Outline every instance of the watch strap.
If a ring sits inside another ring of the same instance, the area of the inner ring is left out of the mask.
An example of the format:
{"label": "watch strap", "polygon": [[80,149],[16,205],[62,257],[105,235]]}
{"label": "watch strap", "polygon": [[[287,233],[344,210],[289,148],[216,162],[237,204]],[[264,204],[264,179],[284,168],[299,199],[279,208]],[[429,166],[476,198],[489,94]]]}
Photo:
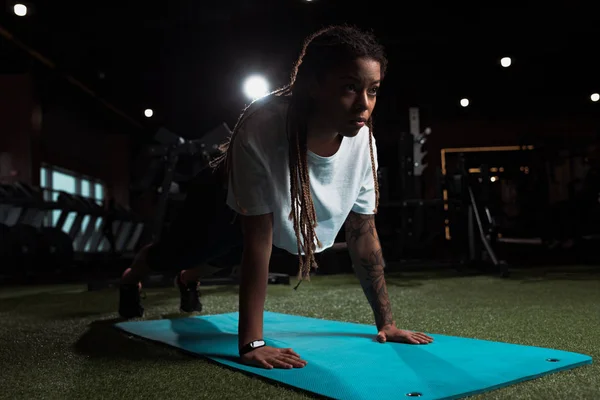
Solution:
{"label": "watch strap", "polygon": [[260,340],[255,340],[241,347],[239,351],[240,355],[242,355],[250,352],[258,348],[266,346],[266,342],[262,339],[258,339]]}

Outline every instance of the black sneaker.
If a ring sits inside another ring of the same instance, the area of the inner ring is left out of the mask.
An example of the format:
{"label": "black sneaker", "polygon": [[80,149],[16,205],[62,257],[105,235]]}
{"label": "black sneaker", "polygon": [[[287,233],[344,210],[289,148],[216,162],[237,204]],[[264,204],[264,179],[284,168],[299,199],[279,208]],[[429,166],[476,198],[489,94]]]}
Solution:
{"label": "black sneaker", "polygon": [[199,285],[198,281],[188,283],[184,283],[181,278],[181,273],[178,273],[175,278],[175,286],[179,289],[180,293],[180,311],[189,313],[190,312],[201,312],[203,307],[200,301],[200,294],[198,290]]}
{"label": "black sneaker", "polygon": [[119,309],[119,314],[124,318],[133,318],[142,317],[144,312],[144,308],[141,304],[140,288],[138,284],[121,284],[119,290],[120,288]]}

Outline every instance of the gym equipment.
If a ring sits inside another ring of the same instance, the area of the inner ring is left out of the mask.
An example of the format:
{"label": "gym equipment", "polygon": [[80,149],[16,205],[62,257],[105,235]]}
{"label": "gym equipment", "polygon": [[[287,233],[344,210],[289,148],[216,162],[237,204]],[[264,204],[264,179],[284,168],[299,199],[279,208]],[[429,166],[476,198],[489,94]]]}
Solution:
{"label": "gym equipment", "polygon": [[13,255],[13,250],[12,238],[10,234],[10,227],[0,222],[0,260],[3,260],[0,264],[0,275],[8,275],[12,273],[15,269],[14,265],[15,261]]}
{"label": "gym equipment", "polygon": [[72,243],[69,237],[58,229],[43,226],[47,213],[59,208],[57,203],[44,201],[41,189],[32,186],[22,182],[17,182],[9,185],[2,185],[0,193],[0,201],[3,211],[3,225],[1,238],[3,259],[3,272],[8,275],[19,276],[30,276],[35,274],[53,272],[70,266],[73,259]]}
{"label": "gym equipment", "polygon": [[34,274],[42,269],[40,253],[41,245],[38,239],[38,229],[30,225],[18,223],[10,228],[9,232],[11,247],[11,252],[14,262],[13,266],[19,275],[26,276]]}
{"label": "gym equipment", "polygon": [[[219,145],[224,142],[231,132],[227,125],[223,123],[199,139],[195,140],[187,140],[163,128],[158,129],[154,139],[161,144],[148,147],[149,154],[155,159],[150,172],[135,187],[139,189],[152,182],[161,169],[163,174],[160,184],[156,190],[159,195],[154,220],[152,226],[152,239],[156,241],[161,237],[169,199],[175,182],[189,181],[196,176],[203,170],[209,167],[209,162],[218,152]],[[185,156],[191,167],[178,173],[178,165]],[[156,162],[157,157],[162,162]]]}
{"label": "gym equipment", "polygon": [[[66,232],[73,242],[73,248],[75,252],[82,253],[86,251],[93,252],[97,249],[91,247],[93,241],[89,241],[97,234],[104,213],[102,207],[93,200],[77,195],[60,192],[57,201],[63,208],[56,225],[56,227]],[[68,227],[66,225],[69,216],[72,221]]]}
{"label": "gym equipment", "polygon": [[41,227],[47,206],[44,201],[41,190],[22,182],[16,182],[13,184],[8,186],[7,191],[7,195],[5,199],[12,203],[14,209],[13,214],[14,216],[18,212],[18,218],[15,222],[15,224],[21,223],[36,227]]}
{"label": "gym equipment", "polygon": [[92,251],[90,247],[90,241],[92,237],[100,228],[101,222],[102,224],[103,211],[102,207],[95,201],[91,199],[76,195],[74,195],[86,210],[86,215],[83,220],[81,233],[77,241],[75,242],[76,250],[81,252]]}
{"label": "gym equipment", "polygon": [[19,223],[23,223],[37,227],[41,226],[43,219],[43,211],[46,207],[41,195],[41,191],[35,189],[26,184],[19,182],[12,184],[6,184],[0,185],[0,201],[2,204],[2,222],[9,226],[15,225]]}
{"label": "gym equipment", "polygon": [[113,232],[115,239],[116,252],[135,252],[135,247],[139,240],[144,228],[144,222],[136,219],[128,209],[116,203],[115,208],[115,220],[113,223]]}
{"label": "gym equipment", "polygon": [[74,258],[74,254],[73,243],[70,237],[65,232],[58,228],[54,227],[42,227],[39,232],[38,244],[39,248],[39,264],[44,266],[45,270],[54,272],[71,266]]}
{"label": "gym equipment", "polygon": [[67,233],[73,242],[81,229],[82,221],[86,214],[86,207],[78,201],[73,195],[62,191],[58,193],[57,202],[61,206],[61,211],[55,226]]}
{"label": "gym equipment", "polygon": [[125,251],[130,253],[134,253],[137,249],[137,244],[140,242],[142,234],[145,228],[145,223],[142,221],[136,221],[131,229],[131,233],[128,238],[125,245]]}
{"label": "gym equipment", "polygon": [[12,226],[16,224],[18,220],[21,213],[21,208],[16,206],[10,202],[11,194],[12,190],[10,185],[0,185],[0,222],[8,226]]}
{"label": "gym equipment", "polygon": [[[488,263],[506,270],[500,254],[514,265],[523,262],[529,265],[533,262],[543,265],[577,261],[578,263],[597,262],[598,257],[593,244],[600,208],[598,201],[599,186],[594,164],[585,162],[580,149],[565,148],[562,153],[551,146],[540,147],[531,145],[442,149],[442,165],[446,173],[445,195],[449,198],[458,197],[465,203],[465,230],[469,233],[457,235],[463,228],[461,218],[446,217],[449,232],[448,242],[457,242],[467,238],[469,259],[475,264]],[[461,190],[451,189],[453,185],[457,187],[464,186]],[[485,243],[481,238],[482,234],[486,239]]]}
{"label": "gym equipment", "polygon": [[[105,224],[108,217],[108,212],[94,200],[77,195],[61,192],[58,197],[58,201],[63,209],[60,215],[56,226],[66,231],[74,242],[74,248],[76,252],[91,254],[112,251],[104,232]],[[136,217],[131,211],[120,205],[115,203],[112,213],[112,220],[111,227],[115,240],[115,253],[122,257],[125,253],[132,253],[137,244],[144,228],[145,222]],[[66,222],[70,219],[71,223],[67,227]]]}
{"label": "gym equipment", "polygon": [[[108,213],[96,200],[63,192],[54,193],[55,201],[44,201],[44,195],[41,189],[22,182],[0,185],[0,253],[3,259],[0,273],[7,276],[24,277],[62,272],[76,265],[75,261],[80,261],[89,266],[89,262],[103,258],[102,253],[111,250],[104,236],[103,223]],[[144,221],[139,220],[127,209],[116,204],[114,212],[113,230],[117,247],[115,254],[120,258],[128,252],[132,253],[140,238],[144,225]]]}
{"label": "gym equipment", "polygon": [[260,368],[243,364],[239,359],[237,334],[239,313],[232,313],[186,318],[120,322],[114,326],[127,334],[174,347],[189,354],[210,359],[228,367],[329,398],[346,399],[392,399],[414,397],[429,399],[455,399],[486,392],[550,374],[591,364],[593,359],[588,355],[553,349],[475,339],[433,334],[434,343],[427,345],[413,345],[389,342],[384,345],[374,340],[377,333],[376,326],[305,317],[264,311],[264,339],[267,345],[279,348],[293,348],[307,363],[305,367],[292,370]]}
{"label": "gym equipment", "polygon": [[[443,199],[406,199],[402,201],[401,210],[401,251],[405,248],[424,248],[428,247],[435,241],[444,236],[444,230],[442,224],[438,223],[443,219],[443,207],[444,203]],[[455,206],[456,202],[450,202],[450,204]]]}
{"label": "gym equipment", "polygon": [[510,273],[506,262],[498,257],[496,249],[496,243],[498,236],[497,226],[490,210],[489,201],[489,190],[490,176],[486,173],[488,169],[485,165],[481,167],[482,174],[477,175],[468,172],[467,166],[464,155],[460,153],[456,167],[458,173],[452,177],[453,183],[445,185],[445,190],[448,194],[448,188],[452,186],[454,190],[452,194],[455,198],[446,194],[449,198],[448,203],[459,200],[463,205],[462,212],[456,213],[452,216],[446,215],[446,227],[449,232],[450,223],[460,231],[462,226],[463,232],[458,234],[458,240],[462,243],[467,239],[468,259],[469,264],[479,269],[488,269],[489,265],[504,278],[508,277]]}
{"label": "gym equipment", "polygon": [[[397,155],[391,165],[397,160],[398,172],[393,180],[387,167],[380,168],[380,175],[385,178],[382,182],[384,189],[380,198],[379,212],[377,224],[387,261],[399,260],[402,266],[410,264],[419,266],[449,264],[462,264],[466,248],[458,250],[453,249],[444,239],[447,234],[444,221],[448,220],[448,214],[455,216],[461,212],[462,201],[457,199],[448,199],[442,195],[442,174],[437,174],[436,196],[432,198],[424,198],[423,183],[423,173],[428,166],[426,146],[431,129],[427,128],[421,131],[418,108],[409,108],[409,131],[399,133]],[[393,183],[395,187],[385,187]]]}
{"label": "gym equipment", "polygon": [[[500,270],[501,277],[507,278],[510,274],[506,262],[499,259],[494,249],[494,245],[497,238],[497,232],[492,218],[487,207],[480,208],[476,200],[471,187],[468,187],[470,202],[468,209],[468,217],[469,247],[470,261],[473,263],[480,263],[488,260],[496,267]],[[483,214],[487,217],[486,222],[488,226],[484,226],[482,215]]]}

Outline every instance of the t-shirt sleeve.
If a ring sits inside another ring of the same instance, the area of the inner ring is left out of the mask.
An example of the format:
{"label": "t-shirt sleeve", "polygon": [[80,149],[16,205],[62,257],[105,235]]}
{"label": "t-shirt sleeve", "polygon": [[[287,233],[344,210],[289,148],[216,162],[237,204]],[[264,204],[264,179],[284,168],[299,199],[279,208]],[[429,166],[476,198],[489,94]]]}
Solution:
{"label": "t-shirt sleeve", "polygon": [[[367,157],[364,158],[362,181],[359,193],[352,209],[353,212],[360,214],[366,214],[370,215],[373,214],[376,206],[376,195],[371,160],[368,141],[367,138],[366,145]],[[378,172],[378,166],[377,147],[373,136],[373,153],[375,164],[375,171]]]}
{"label": "t-shirt sleeve", "polygon": [[269,171],[265,162],[265,158],[260,156],[256,146],[247,137],[241,129],[232,142],[231,165],[231,173],[229,177],[227,200],[228,206],[238,213],[244,215],[260,215],[272,212],[272,194],[271,181],[269,177]]}

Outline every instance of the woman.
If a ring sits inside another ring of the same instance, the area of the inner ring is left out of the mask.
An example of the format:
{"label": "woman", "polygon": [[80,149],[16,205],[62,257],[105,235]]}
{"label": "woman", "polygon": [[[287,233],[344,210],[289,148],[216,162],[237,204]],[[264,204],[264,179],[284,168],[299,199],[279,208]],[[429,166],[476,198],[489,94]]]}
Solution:
{"label": "woman", "polygon": [[[374,220],[378,202],[376,147],[372,127],[372,114],[387,65],[383,48],[372,35],[349,26],[333,26],[321,30],[307,38],[292,73],[289,85],[251,104],[242,114],[222,155],[213,165],[223,170],[229,180],[225,203],[239,218],[243,234],[243,254],[240,269],[239,320],[239,341],[241,360],[247,364],[271,368],[303,367],[307,363],[291,349],[277,349],[263,342],[263,312],[268,280],[268,268],[273,246],[299,256],[299,283],[310,278],[310,270],[317,267],[314,254],[331,247],[339,230],[343,227],[356,274],[374,313],[379,342],[392,341],[416,344],[431,343],[431,337],[397,328],[393,320],[384,277],[384,262]],[[145,271],[167,263],[175,252],[168,246],[158,243],[141,252],[133,266],[124,274],[121,295],[123,310],[143,310],[139,304],[139,281]],[[188,312],[198,308],[197,291],[198,280],[212,272],[200,267],[183,270],[176,279],[181,291],[181,309]],[[225,238],[236,237],[229,230],[236,225],[224,223],[217,232],[207,229],[207,240],[194,239],[196,244],[184,246],[187,250],[213,248],[206,243],[221,244],[221,250],[230,247]],[[208,255],[187,257],[198,264],[207,261]]]}

